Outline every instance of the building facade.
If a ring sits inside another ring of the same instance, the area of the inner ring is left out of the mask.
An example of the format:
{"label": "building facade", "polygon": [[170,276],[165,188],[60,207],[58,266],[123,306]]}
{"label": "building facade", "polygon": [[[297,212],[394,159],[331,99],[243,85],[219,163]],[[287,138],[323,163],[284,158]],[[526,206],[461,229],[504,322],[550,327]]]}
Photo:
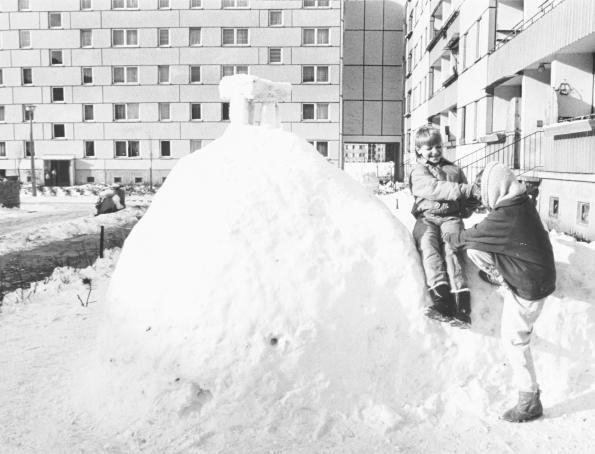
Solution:
{"label": "building facade", "polygon": [[18,175],[22,181],[31,181],[31,136],[33,140],[35,174],[38,184],[65,185],[91,182],[160,183],[180,157],[196,151],[222,134],[228,123],[229,107],[219,99],[218,86],[222,76],[243,73],[292,84],[292,100],[279,106],[284,127],[311,142],[329,161],[341,164],[344,135],[349,134],[349,142],[399,143],[400,121],[398,106],[402,100],[398,70],[401,54],[373,60],[376,70],[371,81],[381,88],[373,93],[350,95],[349,101],[363,106],[370,98],[379,128],[360,128],[355,135],[350,124],[344,124],[343,108],[353,112],[360,108],[343,102],[343,59],[363,65],[362,57],[379,54],[376,49],[359,50],[351,38],[351,49],[344,48],[344,24],[350,24],[350,31],[380,34],[381,42],[377,44],[388,53],[401,50],[403,17],[394,17],[396,1],[346,2],[366,6],[368,12],[360,19],[347,19],[361,10],[338,0],[51,0],[0,0],[0,175]]}
{"label": "building facade", "polygon": [[415,159],[411,138],[422,124],[432,123],[442,130],[445,143],[445,155],[463,167],[471,180],[488,161],[498,160],[507,164],[533,189],[538,189],[538,207],[543,220],[551,227],[573,234],[579,238],[595,239],[595,223],[589,209],[595,204],[595,162],[592,150],[595,145],[595,96],[595,3],[588,0],[411,0],[406,5],[406,27],[405,132],[406,160],[410,165]]}

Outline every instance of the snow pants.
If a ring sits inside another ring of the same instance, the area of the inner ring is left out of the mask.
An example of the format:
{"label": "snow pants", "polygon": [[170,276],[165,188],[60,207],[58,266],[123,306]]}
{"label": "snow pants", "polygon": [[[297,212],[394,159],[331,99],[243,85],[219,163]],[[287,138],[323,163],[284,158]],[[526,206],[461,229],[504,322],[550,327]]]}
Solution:
{"label": "snow pants", "polygon": [[519,391],[534,392],[539,389],[530,347],[531,336],[535,322],[543,309],[545,298],[534,300],[527,300],[516,295],[507,284],[497,268],[492,253],[469,249],[467,253],[469,257],[481,270],[492,275],[497,281],[502,283],[501,290],[504,295],[504,301],[501,325],[501,337],[506,355],[513,371],[515,384]]}
{"label": "snow pants", "polygon": [[463,221],[459,218],[434,218],[430,220],[419,217],[413,229],[413,234],[417,248],[420,254],[428,288],[432,289],[442,284],[448,284],[453,292],[468,290],[463,264],[462,253],[455,251],[449,244],[445,244],[442,239],[442,232],[457,233],[464,229]]}

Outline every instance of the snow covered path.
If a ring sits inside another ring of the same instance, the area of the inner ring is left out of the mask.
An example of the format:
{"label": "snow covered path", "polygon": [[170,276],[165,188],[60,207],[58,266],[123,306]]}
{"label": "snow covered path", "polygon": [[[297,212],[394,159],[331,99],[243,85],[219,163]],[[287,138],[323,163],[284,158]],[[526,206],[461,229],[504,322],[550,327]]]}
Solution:
{"label": "snow covered path", "polygon": [[[35,287],[34,291],[18,291],[7,297],[0,314],[0,452],[5,453],[135,453],[209,453],[213,452],[282,453],[470,453],[564,453],[591,454],[595,446],[595,391],[593,358],[588,356],[595,344],[594,319],[595,244],[578,243],[567,236],[552,234],[559,275],[556,305],[549,304],[538,324],[535,352],[539,373],[544,385],[545,417],[532,423],[515,425],[500,421],[498,416],[512,401],[509,384],[497,380],[507,376],[507,366],[497,364],[501,357],[496,333],[498,312],[479,300],[492,298],[476,279],[471,282],[476,300],[475,330],[463,331],[424,320],[427,338],[411,339],[412,343],[423,345],[432,339],[447,345],[449,354],[443,361],[457,361],[472,344],[483,343],[492,347],[475,360],[476,378],[466,383],[445,380],[440,363],[434,369],[421,372],[443,381],[441,392],[429,395],[423,405],[400,409],[401,419],[384,432],[355,430],[350,421],[330,419],[323,431],[311,432],[312,423],[296,421],[293,433],[277,431],[270,426],[248,438],[250,427],[237,427],[233,433],[197,433],[169,440],[173,433],[163,432],[147,423],[110,431],[79,407],[77,393],[80,368],[92,351],[100,314],[100,307],[117,254],[112,254],[85,270],[58,269],[50,280]],[[384,197],[385,205],[409,224],[406,193]],[[559,370],[544,370],[542,359],[557,351],[561,357]],[[93,290],[89,307],[82,307],[77,297],[86,298],[87,288],[82,281],[83,276],[92,279]],[[558,395],[563,373],[571,372],[570,394]],[[559,338],[554,341],[544,335],[559,332]],[[395,197],[399,197],[400,210],[394,211]],[[496,364],[497,374],[491,373],[486,367]],[[419,366],[412,362],[411,373],[418,373]],[[308,417],[306,412],[300,417],[306,422]]]}

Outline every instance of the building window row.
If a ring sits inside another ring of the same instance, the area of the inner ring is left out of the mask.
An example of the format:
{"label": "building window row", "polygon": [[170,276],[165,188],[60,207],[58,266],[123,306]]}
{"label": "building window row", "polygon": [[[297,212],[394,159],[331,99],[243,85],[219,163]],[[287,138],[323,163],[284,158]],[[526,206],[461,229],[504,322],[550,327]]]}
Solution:
{"label": "building window row", "polygon": [[[140,103],[113,103],[113,121],[140,121]],[[329,103],[302,103],[302,120],[313,121],[329,121]],[[158,117],[159,121],[167,121],[171,120],[171,103],[165,102],[157,103],[158,109]],[[189,121],[202,120],[202,110],[201,103],[189,103]],[[83,121],[95,121],[94,104],[82,104],[82,115]],[[62,87],[53,87],[51,91],[52,102],[64,102],[64,91]],[[229,120],[229,103],[223,102],[221,105],[221,120]],[[22,117],[24,122],[31,121],[30,111],[23,106],[22,109]],[[6,122],[5,106],[0,104],[0,122]],[[64,125],[62,125],[59,133],[53,132],[53,138],[59,138],[64,137]]]}
{"label": "building window row", "polygon": [[[582,225],[588,225],[590,220],[590,203],[586,202],[578,201],[576,208],[577,208],[576,215],[576,223]],[[560,214],[560,204],[559,197],[555,197],[551,196],[549,200],[549,213],[548,213],[551,218],[559,218]]]}
{"label": "building window row", "polygon": [[[111,0],[111,9],[139,9],[139,0]],[[221,0],[221,8],[249,8],[250,5],[249,0]],[[308,8],[327,8],[331,5],[329,0],[303,0],[303,7]],[[30,11],[30,0],[18,0],[18,11]],[[80,10],[90,10],[93,6],[93,0],[80,0]],[[167,9],[171,8],[171,0],[158,0],[158,9]],[[188,4],[190,8],[202,8],[202,0],[189,0]]]}
{"label": "building window row", "polygon": [[[301,70],[302,76],[302,83],[308,84],[315,83],[330,83],[330,67],[327,65],[303,65]],[[139,84],[139,66],[113,66],[111,83],[116,85],[123,84]],[[248,65],[221,65],[221,77],[239,74],[249,74],[249,69]],[[157,65],[157,80],[159,84],[167,84],[171,82],[170,69],[170,65]],[[201,67],[197,65],[189,65],[188,80],[191,83],[201,83]],[[83,85],[90,85],[94,83],[93,71],[93,67],[81,67],[81,81]],[[32,68],[21,68],[21,85],[33,85],[33,72]],[[282,63],[282,53],[280,48],[269,48],[269,63],[273,64]],[[54,53],[53,58],[57,61],[61,61],[62,56],[61,53]],[[3,69],[0,69],[0,85],[4,85],[4,78]]]}
{"label": "building window row", "polygon": [[[249,28],[221,28],[221,40],[222,46],[249,46]],[[327,26],[326,28],[302,28],[302,45],[307,46],[326,46],[330,45],[330,30]],[[139,42],[138,29],[111,29],[111,47],[139,47]],[[190,47],[201,46],[202,40],[201,36],[202,30],[200,27],[189,27],[188,44]],[[93,45],[93,31],[90,29],[80,29],[80,48],[91,48]],[[157,31],[157,44],[161,47],[167,47],[171,45],[170,36],[170,29],[166,28],[159,28]],[[19,48],[32,48],[31,30],[19,30]],[[282,19],[272,19],[270,16],[269,21],[275,21],[274,26],[282,25]],[[51,63],[54,64],[63,64],[61,63]]]}

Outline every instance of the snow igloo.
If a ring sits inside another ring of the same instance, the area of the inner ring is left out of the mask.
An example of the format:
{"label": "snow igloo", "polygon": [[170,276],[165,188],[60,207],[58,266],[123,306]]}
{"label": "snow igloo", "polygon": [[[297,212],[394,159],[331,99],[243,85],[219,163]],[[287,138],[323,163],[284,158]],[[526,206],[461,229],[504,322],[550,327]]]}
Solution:
{"label": "snow igloo", "polygon": [[102,407],[108,394],[134,419],[165,414],[171,422],[193,417],[196,423],[219,432],[241,427],[254,431],[260,426],[290,431],[298,425],[312,426],[313,431],[324,431],[329,418],[356,418],[379,427],[390,427],[399,416],[391,407],[418,386],[403,373],[417,359],[415,350],[407,352],[403,342],[418,321],[424,294],[423,274],[410,234],[378,199],[319,154],[310,143],[279,127],[278,103],[290,97],[290,86],[247,76],[224,77],[220,89],[223,100],[231,100],[231,123],[223,135],[202,149],[181,159],[155,196],[150,207],[125,242],[108,290],[98,345],[98,357],[111,390],[99,394]]}

